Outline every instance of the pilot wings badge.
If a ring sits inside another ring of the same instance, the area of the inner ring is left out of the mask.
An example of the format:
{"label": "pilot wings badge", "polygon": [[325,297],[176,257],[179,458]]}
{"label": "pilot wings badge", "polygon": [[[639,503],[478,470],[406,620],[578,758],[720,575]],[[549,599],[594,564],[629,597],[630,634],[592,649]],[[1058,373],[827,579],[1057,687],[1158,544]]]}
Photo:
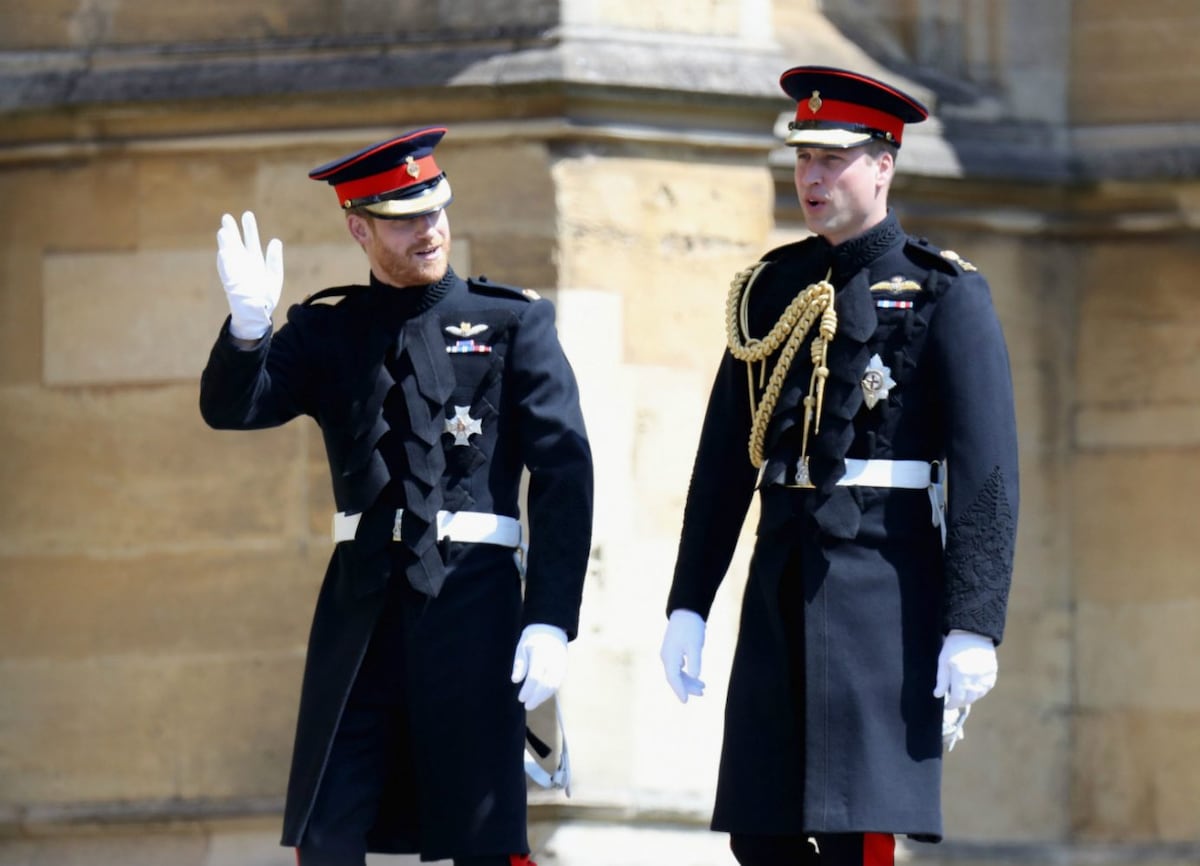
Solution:
{"label": "pilot wings badge", "polygon": [[489,329],[486,324],[474,324],[464,321],[457,325],[449,325],[445,326],[445,330],[449,333],[457,337],[464,338],[469,338],[480,334]]}

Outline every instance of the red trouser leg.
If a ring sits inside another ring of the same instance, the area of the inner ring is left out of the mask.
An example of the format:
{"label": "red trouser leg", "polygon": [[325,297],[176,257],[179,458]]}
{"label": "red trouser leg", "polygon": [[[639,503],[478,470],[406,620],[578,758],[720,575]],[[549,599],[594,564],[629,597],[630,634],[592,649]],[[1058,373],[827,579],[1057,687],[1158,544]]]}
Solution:
{"label": "red trouser leg", "polygon": [[895,866],[895,838],[892,834],[867,833],[863,835],[863,866]]}

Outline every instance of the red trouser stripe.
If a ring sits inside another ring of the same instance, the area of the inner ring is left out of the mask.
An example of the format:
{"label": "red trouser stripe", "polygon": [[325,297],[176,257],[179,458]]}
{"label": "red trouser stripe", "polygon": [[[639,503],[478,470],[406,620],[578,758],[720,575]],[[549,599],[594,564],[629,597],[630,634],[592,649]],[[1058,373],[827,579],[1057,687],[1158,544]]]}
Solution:
{"label": "red trouser stripe", "polygon": [[863,857],[862,862],[863,866],[894,866],[895,838],[892,834],[872,833],[863,833]]}

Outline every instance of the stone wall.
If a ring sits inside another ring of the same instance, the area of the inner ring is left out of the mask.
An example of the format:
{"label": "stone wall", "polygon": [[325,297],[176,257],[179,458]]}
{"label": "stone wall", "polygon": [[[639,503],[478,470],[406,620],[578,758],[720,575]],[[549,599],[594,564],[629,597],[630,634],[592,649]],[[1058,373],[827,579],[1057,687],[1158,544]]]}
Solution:
{"label": "stone wall", "polygon": [[901,82],[930,102],[936,117],[906,143],[895,199],[905,225],[970,258],[988,277],[1010,342],[1022,439],[1023,509],[1010,623],[996,693],[979,705],[947,767],[947,851],[971,854],[992,843],[1038,851],[1084,843],[1200,845],[1200,757],[1195,588],[1189,538],[1200,413],[1189,385],[1200,343],[1190,320],[1191,275],[1200,267],[1200,111],[1183,47],[1200,22],[1191,5],[1157,0],[1133,10],[1097,0],[1065,7],[1023,0],[947,3],[829,0],[687,4],[571,2],[435,3],[134,4],[13,0],[0,33],[0,496],[0,696],[0,833],[30,839],[69,835],[73,827],[197,826],[214,817],[275,816],[284,787],[308,617],[328,552],[329,485],[318,431],[306,421],[254,434],[214,433],[197,416],[197,379],[225,308],[212,263],[220,213],[254,209],[265,234],[283,238],[287,276],[283,308],[315,289],[366,277],[327,187],[306,180],[309,167],[410,126],[443,121],[452,128],[438,154],[455,187],[453,260],[460,270],[533,287],[556,300],[561,334],[580,379],[598,464],[597,532],[581,627],[563,700],[577,777],[572,801],[538,800],[537,815],[702,825],[711,803],[724,694],[747,550],[741,550],[714,608],[705,659],[709,696],[681,707],[663,684],[657,651],[684,495],[705,401],[722,342],[727,280],[766,248],[799,237],[786,152],[769,133],[783,102],[774,82],[787,65],[812,61],[851,65]]}
{"label": "stone wall", "polygon": [[1162,124],[1193,124],[1200,111],[1200,68],[1188,61],[1190,48],[1200,36],[1200,16],[1192,4],[1175,0],[1150,0],[1135,7],[1110,0],[1086,0],[1072,4],[1072,54],[1068,68],[1070,77],[1069,106],[1071,121],[1082,126]]}
{"label": "stone wall", "polygon": [[151,52],[186,46],[236,45],[271,40],[333,40],[349,37],[396,40],[456,32],[477,35],[485,30],[540,31],[560,21],[559,3],[542,0],[476,0],[470,3],[426,2],[419,0],[268,0],[250,5],[231,0],[184,0],[170,4],[131,4],[86,0],[47,0],[38,3],[14,0],[6,5],[6,24],[0,43],[5,50],[103,49],[142,46]]}
{"label": "stone wall", "polygon": [[1199,363],[1200,329],[1193,318],[1190,285],[1200,267],[1200,247],[1194,233],[1174,238],[1108,238],[1093,244],[1081,264],[1078,347],[1075,363],[1076,410],[1073,425],[1072,516],[1076,739],[1072,760],[1072,824],[1086,838],[1195,839],[1200,833],[1200,698],[1200,670],[1180,661],[1196,657],[1200,642],[1195,625],[1200,608],[1190,536],[1194,529],[1195,481],[1200,470],[1200,405],[1188,384]]}

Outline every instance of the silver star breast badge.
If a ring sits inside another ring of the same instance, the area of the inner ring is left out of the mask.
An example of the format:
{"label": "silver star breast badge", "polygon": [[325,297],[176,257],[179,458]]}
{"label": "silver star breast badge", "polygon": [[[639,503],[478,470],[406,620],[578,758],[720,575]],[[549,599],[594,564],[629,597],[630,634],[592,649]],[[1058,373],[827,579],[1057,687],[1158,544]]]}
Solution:
{"label": "silver star breast badge", "polygon": [[887,399],[890,389],[898,385],[891,377],[890,368],[884,365],[879,355],[875,354],[871,359],[861,381],[861,385],[865,402],[868,408],[874,408],[879,401]]}
{"label": "silver star breast badge", "polygon": [[474,434],[482,434],[482,427],[481,420],[471,418],[469,413],[470,407],[462,406],[455,406],[455,417],[445,419],[445,432],[453,436],[455,446],[469,446],[469,437]]}

